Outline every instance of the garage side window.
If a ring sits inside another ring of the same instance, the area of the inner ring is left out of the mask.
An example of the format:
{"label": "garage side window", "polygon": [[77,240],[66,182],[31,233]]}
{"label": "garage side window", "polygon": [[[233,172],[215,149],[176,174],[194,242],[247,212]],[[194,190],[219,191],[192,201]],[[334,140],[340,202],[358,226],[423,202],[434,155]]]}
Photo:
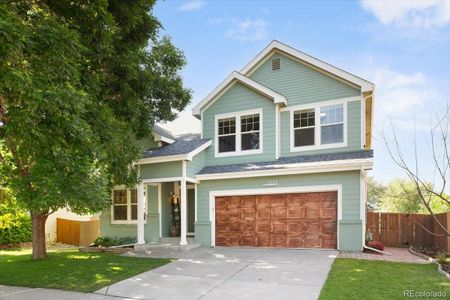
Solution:
{"label": "garage side window", "polygon": [[314,145],[315,143],[315,109],[313,108],[311,109],[307,109],[296,111],[294,113],[293,123],[294,129],[294,143],[295,147],[299,147],[303,146]]}
{"label": "garage side window", "polygon": [[135,223],[137,220],[137,189],[114,189],[112,192],[112,198],[111,219],[112,223]]}

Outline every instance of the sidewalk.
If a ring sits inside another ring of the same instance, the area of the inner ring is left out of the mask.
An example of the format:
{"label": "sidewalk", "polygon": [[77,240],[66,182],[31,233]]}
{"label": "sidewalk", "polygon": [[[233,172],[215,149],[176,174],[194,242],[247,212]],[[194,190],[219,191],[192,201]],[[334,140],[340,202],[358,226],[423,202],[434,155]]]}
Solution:
{"label": "sidewalk", "polygon": [[3,300],[65,300],[77,300],[81,299],[92,300],[109,300],[113,299],[118,300],[128,299],[129,298],[113,297],[96,294],[82,293],[51,289],[18,287],[0,285],[0,299]]}

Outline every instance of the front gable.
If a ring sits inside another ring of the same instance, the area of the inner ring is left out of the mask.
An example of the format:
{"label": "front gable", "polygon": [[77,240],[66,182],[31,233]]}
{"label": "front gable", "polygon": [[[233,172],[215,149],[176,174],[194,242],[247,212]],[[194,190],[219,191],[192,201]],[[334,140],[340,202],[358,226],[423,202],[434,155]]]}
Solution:
{"label": "front gable", "polygon": [[[349,83],[300,61],[287,54],[277,51],[273,51],[258,65],[246,75],[252,79],[282,94],[287,98],[289,105],[296,105],[358,96],[361,96],[361,88],[353,84]],[[279,59],[281,67],[277,70],[272,70],[272,59]]]}

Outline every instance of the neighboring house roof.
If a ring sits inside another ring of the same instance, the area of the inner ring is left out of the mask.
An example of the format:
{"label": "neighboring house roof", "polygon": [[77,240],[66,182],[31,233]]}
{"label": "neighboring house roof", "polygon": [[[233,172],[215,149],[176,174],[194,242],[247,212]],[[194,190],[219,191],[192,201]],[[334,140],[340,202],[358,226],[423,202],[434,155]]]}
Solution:
{"label": "neighboring house roof", "polygon": [[155,140],[160,140],[166,143],[171,144],[175,142],[176,138],[171,132],[165,129],[160,126],[155,124],[153,128],[153,131],[155,135],[156,133]]}
{"label": "neighboring house roof", "polygon": [[217,96],[223,93],[227,88],[231,87],[234,83],[238,82],[252,89],[261,94],[274,101],[275,104],[281,103],[282,104],[287,105],[287,101],[284,96],[265,86],[247,77],[236,71],[234,71],[222,82],[205,98],[193,108],[193,115],[200,116],[202,109],[213,103]]}
{"label": "neighboring house roof", "polygon": [[163,146],[159,148],[148,150],[143,152],[143,157],[140,161],[140,163],[147,163],[168,161],[183,160],[192,160],[192,157],[199,153],[211,145],[210,139],[203,139],[197,134],[188,134],[177,137],[174,143]]}
{"label": "neighboring house roof", "polygon": [[278,50],[285,53],[306,63],[312,66],[320,69],[329,73],[330,74],[343,79],[349,82],[361,87],[362,92],[373,91],[375,87],[374,84],[368,81],[332,65],[323,61],[298,50],[280,42],[276,40],[274,40],[265,48],[252,60],[243,68],[241,69],[241,73],[248,77],[253,71],[260,63],[264,61],[272,51]]}
{"label": "neighboring house roof", "polygon": [[304,155],[289,157],[283,157],[275,161],[264,162],[246,163],[224,165],[206,166],[197,174],[199,175],[233,173],[246,172],[263,171],[285,169],[296,167],[300,168],[309,165],[320,165],[331,166],[332,162],[353,161],[359,164],[365,160],[370,161],[373,157],[373,150],[360,150],[356,151],[335,153],[308,155]]}

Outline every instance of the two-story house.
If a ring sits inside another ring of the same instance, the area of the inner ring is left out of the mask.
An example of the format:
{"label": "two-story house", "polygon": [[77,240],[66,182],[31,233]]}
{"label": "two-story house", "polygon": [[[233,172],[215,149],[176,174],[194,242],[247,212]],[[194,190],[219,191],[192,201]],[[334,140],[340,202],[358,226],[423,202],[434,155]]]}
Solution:
{"label": "two-story house", "polygon": [[112,192],[112,206],[101,215],[101,234],[109,236],[137,236],[138,245],[170,236],[171,218],[170,198],[174,195],[179,198],[181,207],[181,245],[186,245],[188,236],[193,236],[196,242],[206,246],[238,246],[304,248],[324,248],[359,251],[363,248],[365,231],[366,171],[373,167],[373,152],[371,148],[372,113],[374,84],[277,41],[273,41],[240,71],[234,71],[193,109],[193,114],[202,121],[201,135],[173,136],[157,127],[155,133],[139,161],[141,181],[134,190],[116,187]]}

